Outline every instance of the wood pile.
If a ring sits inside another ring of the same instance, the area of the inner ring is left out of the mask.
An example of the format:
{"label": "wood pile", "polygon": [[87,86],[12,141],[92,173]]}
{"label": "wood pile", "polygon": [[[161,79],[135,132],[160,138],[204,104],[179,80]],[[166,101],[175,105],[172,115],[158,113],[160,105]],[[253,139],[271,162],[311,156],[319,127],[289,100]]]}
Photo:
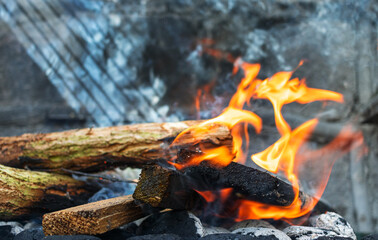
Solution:
{"label": "wood pile", "polygon": [[[145,206],[159,210],[170,209],[201,209],[204,205],[204,201],[197,191],[214,190],[233,187],[236,198],[256,201],[281,206],[289,206],[295,197],[292,186],[286,182],[266,172],[235,163],[223,168],[216,168],[204,162],[197,166],[188,167],[181,170],[173,170],[167,167],[166,160],[178,155],[178,161],[185,161],[184,156],[188,156],[190,146],[200,143],[209,146],[223,146],[232,147],[232,138],[228,129],[224,126],[214,126],[217,130],[196,140],[189,134],[182,136],[180,143],[174,147],[168,147],[178,134],[189,127],[202,121],[187,121],[175,123],[155,123],[93,129],[84,129],[44,134],[27,134],[17,137],[0,137],[0,220],[20,219],[45,213],[43,217],[43,227],[46,235],[101,234],[125,224],[146,216],[147,212],[142,210]],[[133,196],[125,196],[77,206],[87,202],[88,198],[99,189],[90,183],[73,178],[69,173],[73,171],[89,173],[112,169],[116,167],[136,167],[143,168],[139,181]],[[300,192],[302,202],[312,201],[312,197]]]}

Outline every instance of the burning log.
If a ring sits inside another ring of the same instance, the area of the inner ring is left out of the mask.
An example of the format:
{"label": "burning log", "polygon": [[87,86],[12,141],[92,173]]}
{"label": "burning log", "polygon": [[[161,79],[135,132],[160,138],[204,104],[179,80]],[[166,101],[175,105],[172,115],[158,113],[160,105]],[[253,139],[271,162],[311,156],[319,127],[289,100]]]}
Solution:
{"label": "burning log", "polygon": [[72,178],[68,176],[52,173],[38,172],[12,168],[0,165],[0,220],[18,219],[32,215],[37,215],[43,213],[77,205],[82,204],[98,189],[83,182]]}
{"label": "burning log", "polygon": [[[294,192],[291,185],[268,173],[233,162],[224,168],[218,168],[212,167],[203,161],[200,165],[186,168],[180,171],[169,170],[158,166],[152,166],[144,168],[140,176],[138,184],[134,193],[134,198],[155,207],[182,209],[190,209],[198,203],[198,196],[192,189],[200,191],[217,190],[232,187],[236,195],[241,198],[274,205],[283,206],[290,205],[294,199]],[[312,199],[304,193],[300,194],[303,201],[307,201]]]}
{"label": "burning log", "polygon": [[[137,200],[155,207],[178,209],[203,209],[203,200],[195,190],[200,191],[214,191],[227,188],[233,188],[234,200],[238,199],[243,200],[249,200],[279,206],[288,206],[294,201],[294,192],[291,185],[280,179],[260,170],[252,168],[233,162],[226,167],[221,169],[212,167],[203,161],[200,165],[186,168],[179,171],[166,169],[160,166],[149,166],[143,169],[137,186],[133,196]],[[335,211],[323,202],[319,201],[312,213],[323,213],[327,211]],[[300,190],[299,197],[303,206],[313,201],[313,198]]]}
{"label": "burning log", "polygon": [[[0,164],[20,168],[27,167],[32,169],[60,171],[61,168],[85,172],[93,172],[113,168],[119,166],[131,166],[138,167],[146,165],[150,163],[154,163],[171,155],[175,155],[176,148],[166,149],[163,144],[170,144],[177,135],[188,127],[199,123],[202,121],[184,121],[186,122],[168,123],[153,123],[92,129],[91,128],[44,134],[26,134],[16,137],[4,137],[0,138]],[[218,126],[217,131],[207,135],[200,139],[196,139],[189,135],[183,136],[180,146],[192,145],[196,142],[202,142],[208,144],[218,144],[230,146],[232,138],[227,128],[223,126]]]}
{"label": "burning log", "polygon": [[142,210],[142,208],[135,203],[131,195],[118,197],[86,204],[78,206],[47,214],[44,215],[42,224],[45,235],[67,235],[86,234],[90,235],[101,234],[133,221],[141,218],[145,216],[145,214]]}

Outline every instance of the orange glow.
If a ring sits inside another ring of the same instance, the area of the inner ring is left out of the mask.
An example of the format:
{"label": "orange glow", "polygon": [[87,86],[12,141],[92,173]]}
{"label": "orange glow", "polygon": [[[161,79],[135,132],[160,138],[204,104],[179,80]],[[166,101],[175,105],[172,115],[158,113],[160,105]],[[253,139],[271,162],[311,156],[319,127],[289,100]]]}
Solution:
{"label": "orange glow", "polygon": [[203,52],[214,57],[215,58],[219,60],[223,59],[230,62],[234,62],[235,60],[235,59],[231,54],[223,52],[223,51],[216,49],[209,48],[205,48],[204,47]]}
{"label": "orange glow", "polygon": [[[245,164],[246,158],[246,150],[249,146],[248,126],[252,125],[259,134],[262,128],[262,119],[253,112],[243,109],[246,104],[250,104],[251,99],[265,99],[271,102],[274,110],[276,127],[281,136],[276,142],[261,152],[251,156],[252,161],[262,168],[273,173],[280,173],[292,184],[295,195],[294,200],[290,206],[275,206],[247,200],[236,200],[235,205],[238,210],[237,220],[269,218],[276,219],[294,219],[305,215],[313,209],[322,195],[329,178],[333,164],[336,160],[352,149],[363,150],[363,137],[361,133],[352,129],[348,126],[342,129],[337,137],[330,143],[320,149],[314,150],[308,149],[305,144],[319,122],[316,118],[307,121],[293,130],[283,117],[281,110],[284,105],[295,102],[302,104],[318,101],[328,101],[343,102],[343,97],[340,93],[307,87],[304,79],[292,78],[293,71],[279,72],[264,80],[256,78],[260,70],[260,65],[247,63],[238,58],[234,64],[233,74],[240,69],[244,71],[244,76],[228,106],[219,116],[191,127],[179,134],[171,145],[179,144],[182,134],[190,134],[196,139],[201,139],[200,136],[216,130],[215,126],[220,124],[228,127],[233,138],[232,151],[224,146],[206,148],[203,144],[199,144],[200,153],[191,157],[185,163],[171,162],[178,170],[190,166],[197,165],[206,160],[216,167],[225,167],[233,161]],[[208,202],[214,202],[219,195],[222,202],[225,202],[232,192],[232,189],[221,189],[218,195],[210,191],[197,192]],[[312,181],[313,198],[303,203],[299,197],[299,190],[301,181]],[[309,166],[314,170],[314,174],[302,174],[302,169]],[[220,56],[217,52],[209,51],[215,56]],[[301,66],[302,62],[297,66]]]}
{"label": "orange glow", "polygon": [[215,44],[215,41],[209,38],[202,38],[204,39],[200,39],[196,42],[202,46],[202,53],[205,53],[213,57],[218,60],[225,60],[232,63],[235,62],[236,58],[232,55],[231,54],[218,49],[213,48],[209,47]]}
{"label": "orange glow", "polygon": [[195,104],[197,115],[197,119],[200,119],[201,101],[202,102],[214,101],[215,100],[211,92],[216,82],[215,79],[209,83],[203,86],[202,88],[198,89],[197,90],[197,94],[195,100]]}
{"label": "orange glow", "polygon": [[214,202],[217,198],[217,196],[212,192],[214,191],[200,191],[194,190],[198,193],[207,201],[205,202]]}
{"label": "orange glow", "polygon": [[227,199],[232,193],[233,189],[231,188],[223,188],[225,189],[221,189],[219,192],[207,191],[202,191],[194,190],[198,193],[208,202],[212,202],[216,201],[219,196],[222,202],[224,202],[224,200],[228,200]]}

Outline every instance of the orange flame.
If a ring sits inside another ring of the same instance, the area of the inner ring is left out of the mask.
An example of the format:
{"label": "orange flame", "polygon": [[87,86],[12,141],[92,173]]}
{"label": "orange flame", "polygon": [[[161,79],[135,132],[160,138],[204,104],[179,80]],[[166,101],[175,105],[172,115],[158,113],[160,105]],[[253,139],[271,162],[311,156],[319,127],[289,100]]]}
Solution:
{"label": "orange flame", "polygon": [[[266,218],[281,219],[293,219],[307,214],[312,210],[320,198],[328,181],[334,161],[353,148],[360,148],[363,144],[363,138],[360,132],[353,131],[348,127],[344,128],[336,138],[328,145],[318,150],[308,150],[304,145],[318,123],[318,119],[311,119],[293,130],[283,117],[281,110],[284,105],[294,102],[302,104],[318,101],[328,101],[343,102],[343,96],[335,92],[307,87],[304,79],[300,80],[297,78],[291,79],[294,71],[279,72],[264,80],[256,79],[260,69],[260,65],[247,63],[238,58],[234,65],[234,74],[241,68],[244,72],[244,76],[228,106],[218,117],[208,120],[198,125],[189,128],[177,136],[172,145],[179,143],[182,135],[190,133],[197,139],[202,135],[214,131],[214,125],[221,124],[227,126],[230,130],[233,140],[233,146],[231,152],[227,147],[222,146],[209,149],[200,144],[201,154],[192,157],[185,163],[172,163],[178,170],[193,165],[197,165],[203,161],[208,161],[217,167],[225,167],[233,161],[244,163],[246,158],[244,149],[248,149],[249,139],[247,127],[250,123],[259,134],[262,128],[262,119],[254,113],[243,109],[244,105],[249,103],[251,99],[266,99],[271,102],[274,110],[276,127],[282,137],[275,143],[261,152],[251,156],[252,161],[261,167],[273,173],[283,173],[292,184],[295,195],[294,201],[288,206],[275,206],[247,200],[238,200],[237,204],[239,208],[237,220]],[[315,192],[312,199],[303,203],[299,197],[300,180],[307,178],[300,175],[300,169],[307,164],[315,161],[318,165],[319,174],[313,179]],[[209,191],[198,193],[210,202],[215,199],[213,194]],[[230,194],[230,189],[223,189],[220,196],[227,198]],[[299,150],[306,149],[304,153],[298,154]],[[302,60],[298,66],[303,65]]]}
{"label": "orange flame", "polygon": [[[286,207],[274,206],[246,200],[242,200],[238,203],[239,209],[238,220],[262,218],[285,219],[287,220],[300,217],[306,215],[316,206],[324,191],[331,173],[332,167],[336,160],[346,153],[353,149],[355,149],[362,154],[365,150],[363,142],[363,136],[361,132],[353,131],[350,126],[346,126],[341,131],[337,137],[330,143],[321,149],[313,151],[307,150],[297,158],[292,160],[291,164],[288,169],[292,167],[291,171],[287,170],[286,171],[287,176],[292,176],[287,178],[292,182],[295,193],[295,198],[292,204]],[[304,203],[299,199],[299,182],[297,176],[304,180],[307,178],[300,175],[299,170],[301,166],[305,166],[307,163],[313,163],[316,167],[315,172],[310,179],[313,184],[315,191],[311,200]],[[298,129],[305,125],[311,128],[313,124],[308,122],[302,125],[293,131],[301,131]],[[284,155],[282,159],[286,159]]]}

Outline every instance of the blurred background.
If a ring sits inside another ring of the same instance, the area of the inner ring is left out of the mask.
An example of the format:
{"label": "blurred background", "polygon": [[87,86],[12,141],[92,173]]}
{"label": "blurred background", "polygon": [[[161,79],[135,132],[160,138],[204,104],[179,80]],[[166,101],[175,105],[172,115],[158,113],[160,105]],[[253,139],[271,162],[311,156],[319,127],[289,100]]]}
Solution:
{"label": "blurred background", "polygon": [[[323,198],[348,220],[358,232],[378,232],[378,81],[377,77],[378,37],[378,3],[373,0],[268,0],[264,1],[244,0],[17,0],[0,0],[0,136],[8,136],[29,133],[58,131],[75,128],[107,126],[143,122],[161,122],[214,117],[222,111],[235,91],[242,75],[232,76],[233,60],[239,57],[248,62],[261,63],[262,67],[259,77],[263,79],[279,71],[289,71],[295,69],[301,60],[305,60],[304,65],[297,70],[295,76],[307,79],[307,84],[311,87],[333,90],[344,94],[345,104],[315,102],[307,105],[291,104],[284,107],[284,116],[293,127],[312,117],[320,117],[322,124],[317,137],[312,140],[314,145],[320,145],[330,140],[330,136],[348,122],[363,130],[370,153],[358,162],[354,151],[336,163]],[[270,103],[262,100],[253,102],[251,109],[261,115],[264,121],[264,132],[251,144],[255,151],[263,149],[277,139],[278,135],[274,128],[274,120]]]}

